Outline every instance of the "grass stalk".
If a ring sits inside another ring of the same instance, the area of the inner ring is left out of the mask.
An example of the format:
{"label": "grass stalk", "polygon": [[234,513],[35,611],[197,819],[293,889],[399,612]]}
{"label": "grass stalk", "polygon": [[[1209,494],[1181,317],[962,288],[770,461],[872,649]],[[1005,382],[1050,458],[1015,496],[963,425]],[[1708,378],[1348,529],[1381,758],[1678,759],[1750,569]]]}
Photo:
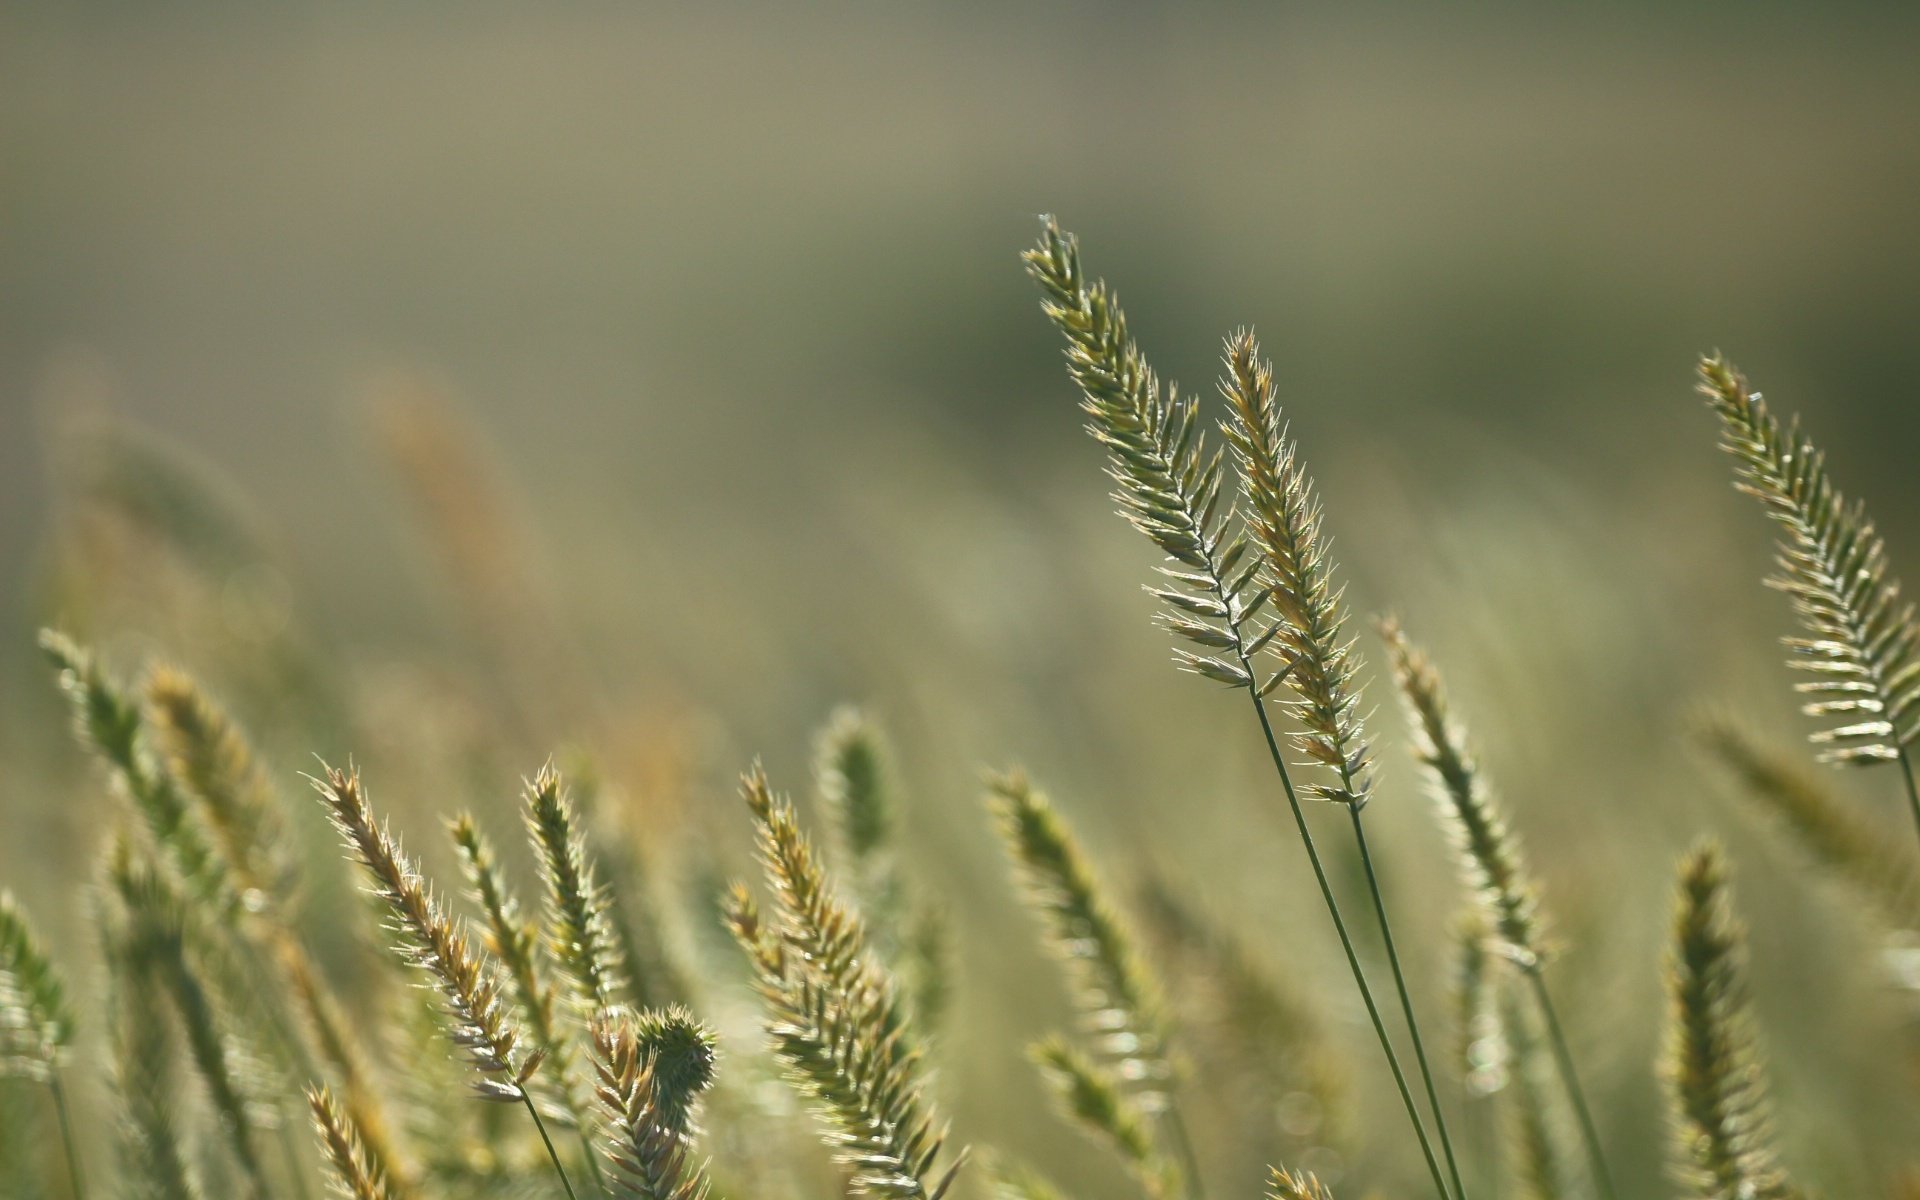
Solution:
{"label": "grass stalk", "polygon": [[86,1194],[83,1175],[74,1134],[70,1108],[62,1081],[57,1069],[49,1068],[47,1083],[52,1099],[61,1136],[68,1171],[71,1192],[76,1200],[83,1200]]}
{"label": "grass stalk", "polygon": [[1348,805],[1347,808],[1396,989],[1413,1047],[1415,1057],[1438,1134],[1454,1194],[1460,1200],[1466,1200],[1467,1195],[1457,1163],[1456,1155],[1425,1051],[1422,1037],[1396,947],[1389,919],[1366,838],[1360,805]]}
{"label": "grass stalk", "polygon": [[1917,778],[1912,754],[1907,747],[1902,746],[1899,752],[1899,760],[1902,770],[1910,811],[1915,822],[1916,833],[1920,835],[1920,778]]}
{"label": "grass stalk", "polygon": [[[1441,1200],[1449,1200],[1450,1195],[1401,1063],[1384,1023],[1307,822],[1257,683],[1248,683],[1247,689],[1304,849],[1379,1044],[1386,1057],[1404,1107],[1416,1133],[1425,1162]],[[1251,677],[1251,664],[1243,653],[1240,660]]]}
{"label": "grass stalk", "polygon": [[1606,1161],[1594,1120],[1549,989],[1546,983],[1542,965],[1536,961],[1523,968],[1546,1026],[1557,1069],[1574,1108],[1595,1180],[1605,1200],[1617,1200],[1617,1191]]}
{"label": "grass stalk", "polygon": [[570,1200],[577,1200],[576,1195],[542,1119],[527,1089],[521,1088],[520,1099],[530,1116],[541,1139],[556,1174]]}

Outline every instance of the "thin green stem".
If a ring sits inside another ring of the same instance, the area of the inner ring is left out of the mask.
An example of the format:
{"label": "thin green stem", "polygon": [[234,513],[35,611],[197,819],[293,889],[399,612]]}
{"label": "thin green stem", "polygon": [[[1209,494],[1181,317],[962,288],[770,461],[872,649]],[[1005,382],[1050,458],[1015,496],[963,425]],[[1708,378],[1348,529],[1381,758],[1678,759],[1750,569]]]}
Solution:
{"label": "thin green stem", "polygon": [[1391,971],[1411,1038],[1416,1060],[1436,1125],[1455,1195],[1460,1200],[1468,1200],[1458,1167],[1448,1128],[1425,1052],[1419,1027],[1395,944],[1388,916],[1367,842],[1359,805],[1348,805],[1348,810]]}
{"label": "thin green stem", "polygon": [[[1354,947],[1289,774],[1257,683],[1248,683],[1247,689],[1263,732],[1264,737],[1313,872],[1377,1038],[1385,1054],[1405,1108],[1413,1127],[1440,1200],[1451,1200],[1426,1129]],[[1243,654],[1241,662],[1250,679],[1258,678]]]}
{"label": "thin green stem", "polygon": [[68,1168],[71,1191],[76,1200],[82,1200],[86,1193],[65,1090],[57,1069],[49,1069],[48,1084],[55,1108]]}
{"label": "thin green stem", "polygon": [[1184,1167],[1187,1195],[1193,1200],[1206,1200],[1199,1159],[1175,1099],[1170,1096],[1164,1118]]}
{"label": "thin green stem", "polygon": [[520,1098],[532,1118],[551,1161],[553,1167],[561,1182],[569,1200],[578,1200],[558,1156],[544,1123],[526,1088],[522,1085]]}
{"label": "thin green stem", "polygon": [[1904,778],[1910,810],[1916,824],[1916,829],[1920,832],[1920,779],[1916,779],[1916,772],[1912,757],[1904,745],[1900,747],[1898,755]]}
{"label": "thin green stem", "polygon": [[1583,1089],[1578,1079],[1573,1059],[1540,965],[1536,961],[1525,969],[1546,1025],[1560,1075],[1574,1106],[1595,1178],[1606,1200],[1617,1200],[1617,1192],[1601,1146],[1600,1139]]}

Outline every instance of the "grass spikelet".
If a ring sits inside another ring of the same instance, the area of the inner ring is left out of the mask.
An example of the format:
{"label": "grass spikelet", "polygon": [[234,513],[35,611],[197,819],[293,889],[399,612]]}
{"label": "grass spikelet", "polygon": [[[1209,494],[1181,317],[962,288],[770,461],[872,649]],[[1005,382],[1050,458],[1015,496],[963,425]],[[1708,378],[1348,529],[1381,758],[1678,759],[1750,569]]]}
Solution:
{"label": "grass spikelet", "polygon": [[261,897],[286,891],[291,871],[280,845],[281,821],[270,786],[242,733],[223,710],[185,672],[163,667],[149,673],[144,689],[158,747],[173,776],[197,798],[238,881],[256,910],[266,902]]}
{"label": "grass spikelet", "polygon": [[527,1087],[545,1057],[537,1047],[530,1053],[521,1052],[522,1032],[503,993],[497,963],[471,945],[466,933],[448,914],[386,826],[375,818],[356,771],[325,767],[324,778],[313,781],[330,818],[372,882],[372,892],[386,904],[397,953],[433,979],[449,1024],[448,1034],[480,1075],[473,1085],[481,1099],[522,1103],[539,1133],[553,1167],[570,1199],[575,1195]]}
{"label": "grass spikelet", "polygon": [[571,980],[582,1009],[591,1012],[616,1005],[622,988],[622,966],[608,918],[606,893],[597,885],[578,815],[552,763],[543,766],[526,790],[526,821],[538,850],[547,892],[547,938],[550,951]]}
{"label": "grass spikelet", "polygon": [[1032,1169],[1022,1166],[1008,1166],[995,1164],[991,1172],[991,1183],[994,1200],[1068,1200],[1067,1195],[1049,1180]]}
{"label": "grass spikelet", "polygon": [[49,629],[40,635],[41,648],[58,673],[60,685],[72,703],[78,737],[106,763],[115,782],[197,897],[224,913],[236,913],[240,902],[228,870],[211,845],[204,829],[176,785],[145,745],[142,716],[134,700],[104,672],[93,655],[71,639]]}
{"label": "grass spikelet", "polygon": [[1762,1065],[1743,977],[1744,932],[1732,912],[1722,853],[1710,842],[1690,853],[1680,865],[1678,897],[1667,973],[1670,1013],[1665,1057],[1677,1178],[1702,1200],[1774,1200],[1798,1195],[1779,1169],[1772,1146],[1772,1125]]}
{"label": "grass spikelet", "polygon": [[826,811],[830,814],[849,863],[856,873],[864,872],[874,856],[885,848],[892,834],[894,801],[888,749],[877,725],[860,710],[848,706],[835,711],[817,738],[815,757],[815,787]]}
{"label": "grass spikelet", "polygon": [[683,1013],[637,1017],[623,1008],[596,1013],[591,1025],[598,1082],[596,1093],[608,1131],[608,1158],[613,1166],[613,1195],[634,1200],[697,1200],[707,1194],[708,1184],[702,1169],[687,1162],[686,1113],[692,1101],[712,1077],[712,1036]]}
{"label": "grass spikelet", "polygon": [[1527,876],[1517,840],[1495,802],[1473,756],[1464,731],[1450,711],[1444,686],[1429,657],[1408,641],[1398,622],[1388,619],[1381,624],[1396,679],[1415,733],[1413,752],[1429,776],[1440,813],[1470,895],[1486,912],[1486,923],[1504,953],[1523,966],[1537,966],[1545,956],[1535,885]]}
{"label": "grass spikelet", "polygon": [[766,923],[746,892],[735,887],[726,900],[725,921],[753,965],[768,1013],[767,1029],[775,1051],[798,1090],[814,1101],[840,1161],[851,1169],[855,1192],[916,1200],[940,1200],[965,1162],[964,1152],[939,1174],[935,1170],[946,1137],[924,1099],[922,1065],[891,977],[870,958],[863,925],[836,895],[789,802],[775,795],[757,765],[743,780],[743,794],[758,826],[759,859],[777,902],[774,922]]}
{"label": "grass spikelet", "polygon": [[[1162,386],[1128,333],[1125,317],[1105,283],[1088,281],[1080,265],[1077,241],[1045,217],[1040,243],[1022,256],[1042,292],[1042,308],[1067,340],[1067,369],[1080,388],[1091,434],[1106,447],[1122,513],[1173,561],[1161,569],[1172,585],[1149,590],[1167,605],[1162,622],[1189,646],[1175,650],[1179,665],[1223,684],[1244,689],[1256,715],[1305,853],[1440,1200],[1460,1200],[1457,1169],[1450,1190],[1327,875],[1263,698],[1287,681],[1305,731],[1295,739],[1313,761],[1334,769],[1336,782],[1317,781],[1306,794],[1345,804],[1365,857],[1359,812],[1371,790],[1370,758],[1357,715],[1356,662],[1346,640],[1320,534],[1319,508],[1284,439],[1270,379],[1249,336],[1229,342],[1229,401],[1238,393],[1244,415],[1226,423],[1227,438],[1245,474],[1239,490],[1255,503],[1266,496],[1271,511],[1247,516],[1247,527],[1268,524],[1275,541],[1248,556],[1249,537],[1236,529],[1235,503],[1223,483],[1225,458],[1203,448],[1196,405]],[[1445,1129],[1409,1005],[1405,1002],[1431,1108],[1446,1145]],[[1289,597],[1263,620],[1260,613],[1281,587],[1291,585]],[[1253,660],[1269,650],[1280,665],[1263,676]],[[1308,647],[1319,656],[1310,664],[1300,660]],[[1383,935],[1391,951],[1391,936],[1381,915]],[[1315,677],[1293,680],[1303,668]]]}
{"label": "grass spikelet", "polygon": [[512,981],[520,1013],[525,1017],[533,1044],[545,1052],[551,1073],[564,1081],[571,1055],[571,1045],[559,1029],[556,1012],[558,988],[546,977],[537,924],[521,915],[520,905],[501,873],[491,845],[469,814],[461,813],[448,826],[473,895],[486,918],[484,944],[488,952],[499,961]]}
{"label": "grass spikelet", "polygon": [[1023,773],[1012,772],[989,779],[989,800],[1029,905],[1045,926],[1048,945],[1069,969],[1074,1003],[1101,1058],[1110,1064],[1150,1110],[1162,1108],[1173,1075],[1160,990],[1137,953],[1134,936],[1104,898],[1090,866],[1071,833],[1044,794],[1033,788]]}
{"label": "grass spikelet", "polygon": [[482,1076],[475,1089],[485,1099],[515,1102],[525,1098],[524,1084],[539,1066],[538,1055],[523,1055],[520,1046],[522,1034],[504,997],[496,963],[472,947],[467,935],[449,914],[384,823],[375,818],[356,771],[327,767],[324,778],[313,782],[332,820],[369,877],[374,894],[386,904],[398,953],[433,979],[451,1025],[448,1033]]}
{"label": "grass spikelet", "polygon": [[1281,1168],[1270,1168],[1268,1191],[1269,1200],[1333,1200],[1333,1194],[1311,1173],[1294,1174]]}
{"label": "grass spikelet", "polygon": [[69,1106],[60,1070],[61,1061],[77,1029],[60,975],[12,894],[0,889],[0,1077],[17,1076],[46,1084],[57,1116],[71,1187],[77,1197],[85,1191]]}
{"label": "grass spikelet", "polygon": [[49,1081],[60,1055],[73,1041],[75,1024],[60,975],[10,892],[0,891],[0,1075],[14,1074],[41,1082]]}
{"label": "grass spikelet", "polygon": [[1359,810],[1372,796],[1372,759],[1360,714],[1359,661],[1353,638],[1346,636],[1341,589],[1334,582],[1329,542],[1323,535],[1323,509],[1283,423],[1269,363],[1263,360],[1252,332],[1243,330],[1227,338],[1222,392],[1229,404],[1229,418],[1222,426],[1237,463],[1247,527],[1279,618],[1267,647],[1284,665],[1286,686],[1296,697],[1286,706],[1302,729],[1294,744],[1311,761],[1333,772],[1335,782],[1309,785],[1307,794]]}
{"label": "grass spikelet", "polygon": [[335,1190],[347,1200],[399,1200],[399,1194],[389,1184],[384,1170],[368,1149],[361,1132],[351,1115],[324,1085],[309,1088],[307,1095],[321,1145],[333,1172]]}
{"label": "grass spikelet", "polygon": [[1128,331],[1125,315],[1104,282],[1088,282],[1081,266],[1077,240],[1047,217],[1038,246],[1023,254],[1029,273],[1042,289],[1043,310],[1067,340],[1067,369],[1080,390],[1090,434],[1109,451],[1109,469],[1122,515],[1172,560],[1159,569],[1169,583],[1149,591],[1167,606],[1159,618],[1182,644],[1175,657],[1183,668],[1230,687],[1254,684],[1250,661],[1260,635],[1250,628],[1266,596],[1253,585],[1258,565],[1245,561],[1246,541],[1234,532],[1233,502],[1224,482],[1224,456],[1206,451],[1197,404],[1161,383]]}
{"label": "grass spikelet", "polygon": [[1758,498],[1783,529],[1777,573],[1768,584],[1786,593],[1807,636],[1787,639],[1790,666],[1813,675],[1795,689],[1810,699],[1803,710],[1826,726],[1811,736],[1825,761],[1842,764],[1904,759],[1904,748],[1920,734],[1920,634],[1912,606],[1900,603],[1900,586],[1890,573],[1885,548],[1861,504],[1848,502],[1829,478],[1823,454],[1801,430],[1797,418],[1784,426],[1731,363],[1716,355],[1701,360],[1699,391],[1722,420],[1723,448],[1739,461],[1738,488]]}
{"label": "grass spikelet", "polygon": [[1740,794],[1781,826],[1801,851],[1843,883],[1897,929],[1920,928],[1920,875],[1903,855],[1893,853],[1881,830],[1862,821],[1818,779],[1789,757],[1769,750],[1732,719],[1713,717],[1700,722],[1695,733],[1702,746],[1737,783]]}
{"label": "grass spikelet", "polygon": [[1112,1145],[1152,1198],[1178,1194],[1180,1172],[1157,1152],[1147,1115],[1135,1097],[1126,1092],[1114,1074],[1059,1037],[1051,1037],[1029,1048],[1029,1055],[1046,1078],[1063,1110],[1088,1132]]}

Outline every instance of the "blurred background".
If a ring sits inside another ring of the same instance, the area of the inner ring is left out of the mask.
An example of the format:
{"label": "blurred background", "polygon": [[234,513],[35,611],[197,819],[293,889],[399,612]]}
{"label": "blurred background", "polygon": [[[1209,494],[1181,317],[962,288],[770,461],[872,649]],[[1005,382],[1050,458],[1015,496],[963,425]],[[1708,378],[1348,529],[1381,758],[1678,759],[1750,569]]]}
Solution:
{"label": "blurred background", "polygon": [[[1740,807],[1688,742],[1689,715],[1720,704],[1793,753],[1801,730],[1773,644],[1787,614],[1756,582],[1769,563],[1767,522],[1731,490],[1711,419],[1690,393],[1694,356],[1720,347],[1827,447],[1839,480],[1883,521],[1895,562],[1920,571],[1920,338],[1919,20],[1908,7],[1632,4],[1545,13],[1537,6],[887,5],[126,4],[11,1],[0,10],[0,874],[86,962],[84,887],[114,804],[73,744],[33,633],[54,623],[99,645],[117,672],[177,660],[207,679],[264,743],[318,862],[332,855],[297,773],[352,754],[431,862],[445,864],[434,814],[469,804],[509,831],[517,782],[554,750],[585,746],[622,791],[662,886],[689,896],[681,934],[697,975],[712,882],[744,870],[747,835],[731,780],[752,756],[804,797],[813,732],[837,703],[860,702],[890,730],[905,795],[902,861],[953,919],[955,1002],[938,1061],[958,1137],[1037,1161],[1083,1194],[1125,1194],[1108,1164],[1049,1114],[1019,1048],[1065,1013],[1064,995],[1011,896],[979,795],[982,768],[1023,762],[1076,824],[1124,896],[1155,879],[1228,928],[1313,1012],[1351,1063],[1347,1131],[1316,1160],[1359,1187],[1413,1195],[1420,1179],[1242,705],[1171,669],[1145,595],[1150,550],[1111,515],[1100,463],[1017,255],[1053,211],[1122,299],[1161,373],[1210,396],[1222,335],[1255,325],[1325,499],[1358,622],[1390,610],[1437,653],[1539,869],[1568,954],[1558,984],[1630,1194],[1655,1195],[1663,1151],[1653,1061],[1672,860],[1703,831],[1731,844],[1792,1166],[1829,1195],[1883,1195],[1919,1159],[1914,1010],[1884,979],[1875,930]],[[1455,883],[1383,679],[1369,689],[1385,776],[1373,813],[1428,1019],[1443,1028]],[[1221,1195],[1255,1195],[1260,1164],[1289,1150],[1217,1112],[1199,1131]],[[1902,837],[1897,779],[1867,771],[1836,782]],[[744,1007],[727,1052],[758,1053]]]}

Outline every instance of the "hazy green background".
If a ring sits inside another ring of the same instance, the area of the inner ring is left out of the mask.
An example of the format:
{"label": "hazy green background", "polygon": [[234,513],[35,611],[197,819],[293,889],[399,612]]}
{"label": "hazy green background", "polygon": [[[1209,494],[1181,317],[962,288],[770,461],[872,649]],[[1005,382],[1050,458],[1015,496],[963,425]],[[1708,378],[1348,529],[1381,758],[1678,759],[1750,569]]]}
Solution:
{"label": "hazy green background", "polygon": [[[1533,7],[932,6],[74,5],[12,3],[0,13],[0,873],[45,910],[84,874],[109,808],[65,741],[30,636],[51,619],[103,640],[129,672],[150,652],[186,658],[244,698],[246,641],[183,640],[137,571],[71,550],[86,498],[63,467],[70,426],[113,417],[187,451],[232,495],[253,540],[226,592],[268,597],[267,635],[295,639],[337,704],[324,727],[261,698],[236,704],[274,742],[291,793],[310,748],[387,764],[393,803],[423,815],[472,798],[433,792],[408,722],[447,727],[470,792],[509,801],[513,779],[587,724],[642,777],[663,759],[729,862],[739,847],[726,779],[753,752],[800,788],[808,733],[837,700],[868,701],[894,728],[913,790],[918,869],[972,924],[948,1078],[967,1137],[1054,1155],[1017,1053],[1023,1006],[1060,1004],[1007,899],[974,796],[978,766],[1023,759],[1059,796],[1115,870],[1154,861],[1187,876],[1336,1014],[1351,1008],[1272,798],[1241,710],[1171,671],[1137,588],[1151,557],[1113,518],[1050,335],[1015,259],[1047,210],[1078,231],[1163,372],[1208,392],[1219,336],[1242,322],[1262,331],[1364,614],[1392,607],[1443,656],[1574,941],[1568,1001],[1635,1194],[1652,1194],[1659,1147],[1648,1068],[1670,860],[1705,828],[1734,842],[1796,1166],[1833,1195],[1869,1195],[1915,1155],[1910,1016],[1881,986],[1868,933],[1727,803],[1683,743],[1688,710],[1732,698],[1765,730],[1796,729],[1770,640],[1785,618],[1754,582],[1766,564],[1764,521],[1729,492],[1708,416],[1689,396],[1692,356],[1720,346],[1829,446],[1839,478],[1885,522],[1897,563],[1920,564],[1920,337],[1920,22],[1887,10],[1634,6],[1544,15]],[[521,534],[538,646],[502,652],[380,445],[381,380],[402,369],[439,379]],[[1387,777],[1377,813],[1436,1019],[1450,881],[1424,803],[1407,784],[1396,712],[1376,688]],[[1365,1041],[1347,1021],[1382,1163],[1408,1164]],[[1864,774],[1843,782],[1894,818],[1892,779]],[[1063,1136],[1064,1177],[1112,1182]],[[1253,1146],[1215,1184],[1253,1195]]]}

